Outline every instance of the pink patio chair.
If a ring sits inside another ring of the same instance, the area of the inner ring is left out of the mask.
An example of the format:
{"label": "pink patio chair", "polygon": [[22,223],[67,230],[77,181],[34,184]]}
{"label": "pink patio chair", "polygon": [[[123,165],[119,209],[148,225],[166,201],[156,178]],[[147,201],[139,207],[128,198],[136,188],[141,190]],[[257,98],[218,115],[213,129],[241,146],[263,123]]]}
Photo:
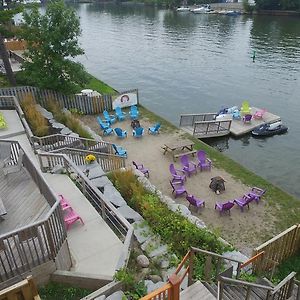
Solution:
{"label": "pink patio chair", "polygon": [[247,206],[249,210],[249,205],[254,199],[253,197],[246,195],[244,195],[240,198],[234,199],[234,203],[236,203],[240,208],[242,212],[244,211],[244,207]]}
{"label": "pink patio chair", "polygon": [[234,202],[232,201],[228,201],[224,203],[220,203],[216,202],[215,207],[215,209],[219,210],[220,215],[221,215],[223,211],[225,213],[227,211],[228,211],[230,216],[230,211],[233,206],[234,206]]}
{"label": "pink patio chair", "polygon": [[139,164],[134,161],[132,161],[132,162],[136,169],[140,171],[148,178],[149,178],[149,170],[146,168],[145,168],[143,164]]}
{"label": "pink patio chair", "polygon": [[197,167],[195,163],[189,161],[189,159],[187,155],[182,155],[180,159],[181,159],[181,163],[183,167],[183,171],[189,176],[193,173],[197,173]]}
{"label": "pink patio chair", "polygon": [[257,120],[262,119],[263,119],[263,115],[265,114],[267,110],[266,109],[262,109],[257,111],[256,111],[254,115],[253,116],[254,119],[259,119]]}
{"label": "pink patio chair", "polygon": [[185,194],[187,194],[187,192],[183,184],[184,183],[178,182],[176,182],[170,181],[170,183],[172,187],[172,193],[175,193],[175,199],[178,196]]}
{"label": "pink patio chair", "polygon": [[266,192],[266,190],[256,187],[252,187],[251,191],[246,194],[245,195],[253,198],[256,202],[258,205],[258,203],[261,198]]}
{"label": "pink patio chair", "polygon": [[61,194],[57,196],[60,198],[60,203],[62,210],[64,210],[70,208],[71,206],[66,198]]}
{"label": "pink patio chair", "polygon": [[65,210],[64,221],[66,225],[66,229],[68,230],[70,226],[78,220],[84,225],[84,223],[81,217],[70,207],[71,208],[69,208]]}
{"label": "pink patio chair", "polygon": [[210,159],[207,158],[206,155],[205,151],[201,150],[199,150],[198,152],[197,150],[197,155],[199,163],[198,164],[199,169],[200,167],[200,171],[207,170],[211,170],[211,164],[212,164]]}
{"label": "pink patio chair", "polygon": [[197,213],[201,207],[205,207],[205,201],[197,198],[194,195],[188,194],[187,193],[186,198],[189,203],[189,209],[191,205],[192,206],[193,206],[197,208]]}

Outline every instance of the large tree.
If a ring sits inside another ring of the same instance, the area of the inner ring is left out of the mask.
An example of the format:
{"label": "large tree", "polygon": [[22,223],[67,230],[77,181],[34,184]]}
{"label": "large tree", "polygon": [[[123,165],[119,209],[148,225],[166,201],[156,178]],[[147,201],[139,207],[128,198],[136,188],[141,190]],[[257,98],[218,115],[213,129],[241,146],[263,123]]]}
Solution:
{"label": "large tree", "polygon": [[7,38],[13,36],[14,34],[12,27],[13,22],[12,21],[13,16],[21,11],[21,6],[11,1],[7,1],[6,5],[4,5],[4,0],[0,1],[0,55],[3,62],[7,77],[7,78],[11,85],[15,85],[16,83],[9,59],[9,58],[6,47],[5,48],[4,38]]}
{"label": "large tree", "polygon": [[22,33],[22,37],[27,41],[28,47],[25,53],[26,60],[23,64],[23,75],[33,84],[39,87],[51,89],[67,93],[72,93],[78,90],[78,86],[81,86],[87,82],[87,76],[82,65],[69,59],[75,57],[84,53],[83,49],[81,49],[78,42],[78,38],[80,34],[80,23],[78,18],[73,10],[66,7],[62,1],[49,2],[44,14],[40,13],[36,7],[31,10],[23,13],[24,19],[24,23]]}

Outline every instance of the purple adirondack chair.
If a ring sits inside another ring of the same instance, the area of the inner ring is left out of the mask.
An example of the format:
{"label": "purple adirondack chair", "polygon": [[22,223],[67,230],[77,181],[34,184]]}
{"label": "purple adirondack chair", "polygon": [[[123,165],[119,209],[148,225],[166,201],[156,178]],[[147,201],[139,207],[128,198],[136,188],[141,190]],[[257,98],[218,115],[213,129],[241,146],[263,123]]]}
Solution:
{"label": "purple adirondack chair", "polygon": [[246,123],[251,123],[252,117],[252,115],[250,114],[246,114],[243,118],[244,125]]}
{"label": "purple adirondack chair", "polygon": [[198,166],[199,167],[201,171],[206,170],[211,170],[211,160],[206,157],[206,155],[205,151],[201,150],[200,149],[197,153],[198,161],[199,161]]}
{"label": "purple adirondack chair", "polygon": [[188,194],[187,193],[186,198],[189,203],[189,209],[191,205],[197,208],[197,213],[201,207],[205,207],[205,201],[197,198],[194,195]]}
{"label": "purple adirondack chair", "polygon": [[183,171],[189,176],[194,172],[195,173],[197,173],[197,167],[195,163],[189,161],[189,160],[187,155],[182,155],[180,159],[181,159],[181,163],[183,167]]}
{"label": "purple adirondack chair", "polygon": [[[173,183],[176,182],[182,182],[182,184],[185,180],[186,182],[186,177],[183,170],[179,170],[175,169],[175,167],[173,163],[171,164],[170,164],[169,168],[170,172],[173,177],[172,181]],[[182,174],[181,176],[178,172],[181,172]]]}
{"label": "purple adirondack chair", "polygon": [[134,161],[132,161],[132,162],[136,169],[142,172],[145,176],[149,178],[149,170],[146,168],[145,168],[143,164],[139,164]]}
{"label": "purple adirondack chair", "polygon": [[234,200],[234,201],[240,208],[243,213],[243,210],[246,205],[247,206],[249,210],[249,203],[251,203],[254,199],[254,198],[247,195],[243,195],[242,197],[235,199]]}
{"label": "purple adirondack chair", "polygon": [[230,211],[233,206],[234,206],[234,202],[232,201],[228,201],[224,203],[220,203],[216,202],[215,207],[215,209],[219,210],[220,216],[222,212],[224,212],[228,211],[230,216]]}
{"label": "purple adirondack chair", "polygon": [[178,196],[185,194],[187,194],[187,192],[183,184],[179,182],[174,182],[170,181],[170,183],[172,187],[172,193],[175,193],[175,199]]}
{"label": "purple adirondack chair", "polygon": [[246,196],[252,197],[256,202],[258,205],[258,203],[261,198],[266,192],[266,190],[256,187],[252,187],[251,191],[246,194]]}

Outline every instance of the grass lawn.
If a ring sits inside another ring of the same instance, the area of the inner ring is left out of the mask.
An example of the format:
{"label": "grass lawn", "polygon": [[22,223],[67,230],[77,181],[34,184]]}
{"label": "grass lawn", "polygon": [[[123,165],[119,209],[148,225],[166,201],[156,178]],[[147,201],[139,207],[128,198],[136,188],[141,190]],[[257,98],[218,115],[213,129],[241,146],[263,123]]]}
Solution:
{"label": "grass lawn", "polygon": [[102,94],[116,94],[117,92],[116,90],[111,87],[95,77],[89,74],[88,75],[89,79],[90,79],[88,83],[83,87],[81,88],[86,88],[90,89],[95,90]]}

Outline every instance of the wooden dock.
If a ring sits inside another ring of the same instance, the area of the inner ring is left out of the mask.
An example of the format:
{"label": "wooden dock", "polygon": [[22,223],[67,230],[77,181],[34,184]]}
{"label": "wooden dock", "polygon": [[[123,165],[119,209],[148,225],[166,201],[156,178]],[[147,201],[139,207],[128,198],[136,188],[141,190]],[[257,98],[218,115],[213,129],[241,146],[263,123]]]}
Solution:
{"label": "wooden dock", "polygon": [[[246,123],[245,125],[241,118],[241,120],[233,120],[231,124],[230,131],[231,134],[237,137],[238,137],[250,132],[259,126],[268,123],[273,123],[280,120],[280,116],[275,115],[269,112],[265,112],[264,116],[263,114],[263,119],[259,120],[253,119],[252,117],[251,123]],[[259,108],[253,107],[251,109],[251,114],[254,115],[256,111],[260,110]]]}

